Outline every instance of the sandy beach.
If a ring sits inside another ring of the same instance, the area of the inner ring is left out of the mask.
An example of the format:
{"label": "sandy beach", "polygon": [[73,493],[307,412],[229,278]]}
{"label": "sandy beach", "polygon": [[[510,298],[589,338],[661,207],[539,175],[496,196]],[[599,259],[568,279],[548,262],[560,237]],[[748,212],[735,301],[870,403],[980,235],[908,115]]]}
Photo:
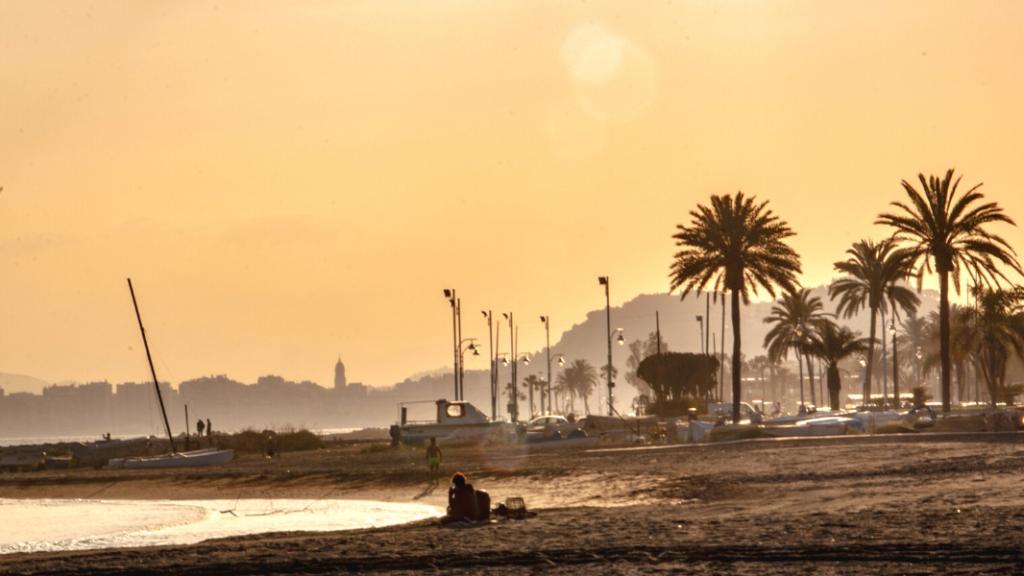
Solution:
{"label": "sandy beach", "polygon": [[[369,572],[399,574],[436,570],[458,573],[696,573],[783,574],[798,571],[825,574],[1015,573],[1024,570],[1024,452],[1020,433],[880,436],[741,442],[708,445],[528,452],[521,447],[447,449],[446,467],[466,471],[478,488],[488,489],[495,501],[521,495],[538,515],[525,520],[503,520],[472,528],[448,528],[429,521],[387,528],[327,533],[277,533],[210,541],[190,546],[0,556],[0,573],[22,574],[178,573],[195,574]],[[247,456],[224,468],[186,471],[81,470],[14,474],[0,476],[0,498],[356,498],[444,505],[446,483],[432,484],[418,450],[363,444],[281,455],[276,461]]]}

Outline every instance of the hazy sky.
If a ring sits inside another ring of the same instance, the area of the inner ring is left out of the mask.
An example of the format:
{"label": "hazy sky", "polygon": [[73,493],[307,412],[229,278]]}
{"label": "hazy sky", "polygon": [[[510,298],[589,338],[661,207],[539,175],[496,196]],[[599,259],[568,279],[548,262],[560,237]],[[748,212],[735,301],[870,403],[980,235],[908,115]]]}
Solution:
{"label": "hazy sky", "polygon": [[[0,301],[0,370],[51,379],[143,380],[147,374],[124,278],[134,277],[161,377],[176,380],[218,372],[249,381],[266,372],[328,384],[335,355],[342,354],[350,379],[380,386],[450,362],[450,312],[441,289],[454,286],[463,298],[465,336],[487,337],[479,309],[512,310],[522,319],[520,350],[543,345],[539,314],[550,314],[556,334],[604,303],[596,275],[611,275],[613,303],[666,289],[674,226],[711,193],[746,192],[766,198],[800,235],[793,242],[804,258],[805,284],[821,284],[852,240],[883,235],[871,222],[900,193],[899,180],[955,166],[1018,219],[1024,220],[1024,74],[1024,2],[607,2],[99,2],[0,2]],[[1012,229],[1006,236],[1020,249],[1024,233]]]}

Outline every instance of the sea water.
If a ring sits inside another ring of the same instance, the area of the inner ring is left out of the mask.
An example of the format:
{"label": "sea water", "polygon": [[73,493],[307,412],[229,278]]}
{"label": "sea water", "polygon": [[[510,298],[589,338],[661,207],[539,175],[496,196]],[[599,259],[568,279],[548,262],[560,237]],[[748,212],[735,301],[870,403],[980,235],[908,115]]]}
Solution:
{"label": "sea water", "polygon": [[208,539],[271,532],[306,531],[331,531],[386,526],[439,516],[443,510],[430,505],[356,500],[249,499],[231,500],[87,500],[65,499],[0,499],[0,553],[79,550],[104,548],[191,544]]}

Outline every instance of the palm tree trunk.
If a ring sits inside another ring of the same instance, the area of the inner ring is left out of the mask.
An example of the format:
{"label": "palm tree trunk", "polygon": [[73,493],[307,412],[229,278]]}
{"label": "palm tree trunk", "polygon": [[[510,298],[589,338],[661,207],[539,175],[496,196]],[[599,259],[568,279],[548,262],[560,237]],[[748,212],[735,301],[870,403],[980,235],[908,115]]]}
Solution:
{"label": "palm tree trunk", "polygon": [[732,372],[732,388],[733,396],[732,400],[733,408],[733,423],[738,425],[740,417],[741,383],[741,344],[740,321],[740,298],[738,290],[733,287],[731,295],[731,314],[733,337]]}
{"label": "palm tree trunk", "polygon": [[838,366],[834,364],[830,364],[827,369],[827,378],[830,406],[831,410],[835,411],[840,409],[839,402],[839,396],[841,384]]}
{"label": "palm tree trunk", "polygon": [[950,412],[951,388],[951,363],[950,340],[950,316],[948,276],[948,271],[940,268],[939,272],[940,292],[940,343],[941,365],[941,384],[942,410],[944,414]]}
{"label": "palm tree trunk", "polygon": [[862,404],[869,407],[871,400],[872,377],[876,335],[876,326],[877,306],[871,309],[869,344],[869,347],[866,362],[864,379]]}
{"label": "palm tree trunk", "polygon": [[813,364],[811,355],[805,353],[804,357],[807,364],[808,373],[810,390],[810,394],[811,404],[817,407],[818,404],[816,398]]}

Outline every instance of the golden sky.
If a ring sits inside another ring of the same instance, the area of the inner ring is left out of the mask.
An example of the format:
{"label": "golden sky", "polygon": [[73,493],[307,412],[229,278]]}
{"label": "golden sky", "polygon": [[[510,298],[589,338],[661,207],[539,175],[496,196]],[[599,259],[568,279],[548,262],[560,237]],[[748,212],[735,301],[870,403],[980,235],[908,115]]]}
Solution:
{"label": "golden sky", "polygon": [[[351,379],[379,386],[450,363],[450,311],[440,291],[455,286],[463,298],[465,335],[487,336],[478,309],[514,310],[523,320],[520,350],[537,349],[544,340],[538,314],[550,314],[556,334],[604,303],[596,275],[611,275],[613,305],[643,293],[666,291],[674,227],[698,201],[740,189],[767,199],[800,235],[793,242],[804,258],[806,285],[823,283],[849,243],[883,234],[870,223],[900,193],[899,180],[956,167],[1019,220],[1024,220],[1024,112],[1024,2],[574,2],[226,1],[214,2],[40,2],[14,0],[0,3],[0,365],[1,370],[53,380],[144,380],[147,375],[124,278],[133,276],[162,378],[176,380],[219,372],[248,381],[267,372],[329,384],[333,359],[341,353]],[[1016,248],[1024,245],[1024,231],[1004,230]]]}

